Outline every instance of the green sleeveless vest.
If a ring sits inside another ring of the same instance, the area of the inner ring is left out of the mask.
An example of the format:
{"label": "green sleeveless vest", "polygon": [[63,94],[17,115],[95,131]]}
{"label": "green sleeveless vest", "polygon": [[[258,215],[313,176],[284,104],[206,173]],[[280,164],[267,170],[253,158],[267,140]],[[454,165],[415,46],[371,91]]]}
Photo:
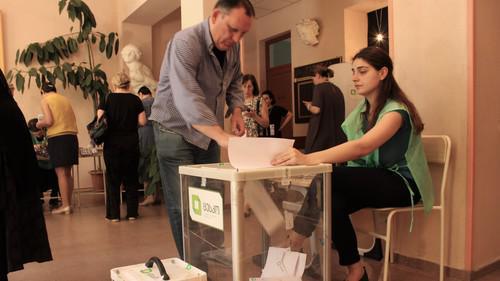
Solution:
{"label": "green sleeveless vest", "polygon": [[[406,162],[406,166],[409,170],[416,184],[421,195],[425,211],[427,212],[431,210],[434,203],[434,195],[432,182],[420,135],[415,134],[411,118],[410,117],[411,131],[408,147],[404,155]],[[358,105],[348,116],[342,125],[342,129],[346,135],[348,140],[353,140],[361,138],[364,134],[363,129],[363,112],[367,109],[364,99]],[[382,167],[379,161],[379,150],[378,148],[371,153],[357,160],[349,161],[347,166],[360,167],[358,166],[369,167]],[[399,110],[403,110],[409,113],[405,105],[390,99],[389,99],[378,115],[377,122],[388,112]],[[411,194],[413,194],[406,179],[398,172],[399,169],[405,167],[400,164],[396,164],[392,167],[383,167],[395,172],[403,178]]]}

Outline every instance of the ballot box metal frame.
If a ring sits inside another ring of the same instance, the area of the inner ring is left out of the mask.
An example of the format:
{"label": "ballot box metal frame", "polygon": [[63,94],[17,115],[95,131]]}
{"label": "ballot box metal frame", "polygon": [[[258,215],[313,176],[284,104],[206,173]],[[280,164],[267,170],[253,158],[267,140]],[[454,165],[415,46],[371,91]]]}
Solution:
{"label": "ballot box metal frame", "polygon": [[[230,182],[231,218],[231,234],[232,244],[231,248],[233,280],[242,281],[245,275],[245,269],[243,265],[243,254],[245,234],[243,230],[244,216],[244,182],[250,181],[281,178],[286,179],[294,177],[299,177],[308,174],[323,174],[323,216],[328,219],[322,219],[323,234],[322,238],[324,242],[323,249],[323,259],[322,274],[324,280],[330,280],[331,273],[330,268],[331,230],[330,224],[331,212],[331,180],[332,164],[327,164],[309,165],[281,166],[257,169],[238,169],[234,168],[228,163],[217,163],[213,164],[208,164],[181,166],[179,167],[181,195],[188,190],[189,183],[188,178],[193,176],[201,178],[221,180]],[[189,247],[184,227],[184,216],[190,216],[184,213],[185,208],[183,200],[181,198],[181,204],[183,227],[183,241],[184,251],[186,254],[186,247]]]}

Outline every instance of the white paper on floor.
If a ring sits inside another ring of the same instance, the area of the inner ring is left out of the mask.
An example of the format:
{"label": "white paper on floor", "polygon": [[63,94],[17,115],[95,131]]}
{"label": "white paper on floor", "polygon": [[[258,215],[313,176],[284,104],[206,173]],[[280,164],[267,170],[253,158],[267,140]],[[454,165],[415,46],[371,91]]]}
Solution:
{"label": "white paper on floor", "polygon": [[272,138],[242,137],[230,137],[228,145],[228,154],[231,165],[235,168],[240,169],[251,169],[272,167],[271,162],[275,156],[284,152],[293,146],[294,139]]}
{"label": "white paper on floor", "polygon": [[305,268],[306,258],[306,254],[292,251],[288,248],[270,247],[268,253],[266,263],[262,273],[261,278],[267,278],[262,280],[300,280],[304,272]]}

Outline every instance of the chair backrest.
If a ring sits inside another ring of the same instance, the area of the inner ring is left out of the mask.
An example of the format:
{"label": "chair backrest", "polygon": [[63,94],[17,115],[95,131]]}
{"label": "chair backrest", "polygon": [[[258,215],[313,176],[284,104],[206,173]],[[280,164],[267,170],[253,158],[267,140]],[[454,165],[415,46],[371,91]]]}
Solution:
{"label": "chair backrest", "polygon": [[[446,135],[422,135],[422,141],[427,160],[429,164],[438,164],[443,166],[442,171],[440,187],[440,204],[443,209],[444,207],[447,182],[448,171],[450,159],[451,149],[451,142],[450,138]],[[435,187],[439,186],[435,183],[434,183]]]}

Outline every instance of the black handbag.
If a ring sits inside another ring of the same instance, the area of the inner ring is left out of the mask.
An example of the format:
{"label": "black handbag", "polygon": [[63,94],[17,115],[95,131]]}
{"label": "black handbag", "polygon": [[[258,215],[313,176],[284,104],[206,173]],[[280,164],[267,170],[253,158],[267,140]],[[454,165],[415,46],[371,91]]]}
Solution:
{"label": "black handbag", "polygon": [[93,121],[88,124],[87,127],[88,132],[91,140],[97,145],[99,145],[103,143],[105,139],[108,128],[108,123],[107,118],[105,112],[100,118],[94,117]]}

